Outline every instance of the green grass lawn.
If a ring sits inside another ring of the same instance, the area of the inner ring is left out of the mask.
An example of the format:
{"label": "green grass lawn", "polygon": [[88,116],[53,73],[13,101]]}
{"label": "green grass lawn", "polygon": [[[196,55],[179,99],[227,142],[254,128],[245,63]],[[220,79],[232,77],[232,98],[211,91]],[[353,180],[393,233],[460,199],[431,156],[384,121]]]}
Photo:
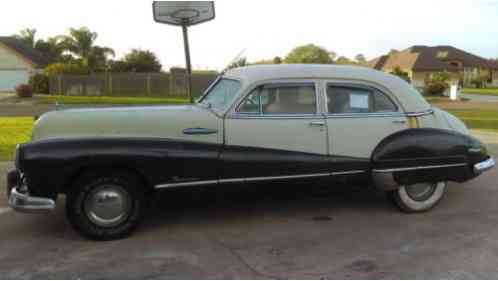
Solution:
{"label": "green grass lawn", "polygon": [[498,88],[486,88],[482,89],[472,88],[465,88],[461,91],[464,93],[469,94],[488,95],[493,96],[498,96]]}
{"label": "green grass lawn", "polygon": [[13,160],[15,148],[16,144],[25,142],[29,141],[34,121],[32,117],[2,117],[0,120],[0,161],[9,161]]}
{"label": "green grass lawn", "polygon": [[447,111],[461,119],[469,128],[474,129],[498,130],[498,110],[484,110],[462,109],[446,109]]}
{"label": "green grass lawn", "polygon": [[94,105],[103,104],[132,105],[144,105],[167,104],[184,104],[189,103],[188,99],[182,98],[162,98],[140,97],[112,97],[100,96],[96,97],[76,96],[42,96],[38,98],[38,103],[45,104],[53,104],[57,102],[61,104],[77,104],[86,105],[90,104]]}

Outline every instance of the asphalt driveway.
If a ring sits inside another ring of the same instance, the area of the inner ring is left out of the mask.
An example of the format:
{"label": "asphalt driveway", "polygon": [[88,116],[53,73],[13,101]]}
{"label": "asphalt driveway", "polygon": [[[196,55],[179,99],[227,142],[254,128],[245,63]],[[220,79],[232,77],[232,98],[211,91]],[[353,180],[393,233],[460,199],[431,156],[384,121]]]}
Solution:
{"label": "asphalt driveway", "polygon": [[[65,219],[62,203],[53,215],[26,215],[8,211],[0,214],[0,279],[53,279],[76,278],[90,279],[207,278],[228,278],[259,279],[278,278],[317,279],[321,278],[426,279],[485,279],[498,277],[498,203],[498,168],[466,184],[451,184],[443,201],[431,212],[412,215],[403,214],[386,202],[383,194],[368,187],[349,187],[339,188],[314,186],[280,187],[261,186],[256,190],[233,186],[221,191],[208,190],[204,192],[194,190],[174,191],[162,193],[143,225],[132,237],[120,241],[94,242],[84,240],[70,228]],[[9,164],[0,164],[0,178]],[[3,192],[0,199],[0,209],[6,206]],[[492,144],[491,148],[497,158],[498,144]],[[4,178],[0,186],[4,190]],[[489,143],[495,141],[491,135]]]}

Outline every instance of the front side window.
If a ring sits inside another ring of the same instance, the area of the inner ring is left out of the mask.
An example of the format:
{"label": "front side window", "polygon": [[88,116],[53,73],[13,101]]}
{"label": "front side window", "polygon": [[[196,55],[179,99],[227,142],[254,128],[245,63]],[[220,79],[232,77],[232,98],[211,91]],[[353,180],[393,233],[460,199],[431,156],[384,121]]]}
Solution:
{"label": "front side window", "polygon": [[391,100],[391,99],[384,94],[376,90],[364,88],[344,86],[327,86],[327,100],[329,113],[337,114],[346,113],[363,113],[386,112],[397,112],[397,107]]}
{"label": "front side window", "polygon": [[223,110],[230,106],[234,100],[241,87],[241,83],[239,81],[228,79],[220,79],[209,91],[206,95],[199,103],[205,104],[216,110]]}
{"label": "front side window", "polygon": [[241,113],[264,114],[313,114],[317,112],[316,107],[316,97],[314,84],[310,83],[304,84],[271,84],[258,87],[251,92],[241,104],[238,110]]}

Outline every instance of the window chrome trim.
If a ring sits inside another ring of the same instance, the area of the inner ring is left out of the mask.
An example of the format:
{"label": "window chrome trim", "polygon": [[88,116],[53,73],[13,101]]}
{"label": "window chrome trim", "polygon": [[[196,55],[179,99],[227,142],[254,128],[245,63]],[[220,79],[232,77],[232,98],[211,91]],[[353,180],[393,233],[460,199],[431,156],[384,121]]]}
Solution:
{"label": "window chrome trim", "polygon": [[[304,119],[323,118],[323,114],[320,113],[320,104],[321,106],[320,97],[321,93],[319,92],[321,87],[319,80],[302,78],[304,79],[284,79],[284,81],[265,81],[257,84],[250,89],[240,100],[235,102],[236,104],[231,111],[226,116],[227,119]],[[260,112],[256,113],[242,112],[239,111],[245,100],[251,95],[253,91],[260,87],[265,87],[265,85],[271,85],[272,88],[276,88],[280,85],[289,86],[311,86],[314,88],[315,96],[315,113],[296,113],[268,114],[263,114],[261,103],[260,101]],[[290,80],[298,80],[297,82]]]}
{"label": "window chrome trim", "polygon": [[323,173],[305,174],[278,176],[257,177],[243,178],[232,178],[216,180],[201,181],[197,181],[177,183],[173,183],[157,185],[154,187],[157,189],[170,188],[177,187],[194,186],[209,185],[221,183],[234,183],[253,182],[268,181],[272,180],[293,179],[305,178],[322,177],[334,176],[343,175],[348,175],[364,173],[367,172],[364,170],[353,170],[349,171],[344,171]]}
{"label": "window chrome trim", "polygon": [[[401,106],[396,102],[399,102],[384,91],[375,86],[367,85],[359,83],[351,83],[333,82],[325,81],[325,93],[324,91],[326,115],[347,114],[363,114],[388,113],[402,113],[400,110]],[[396,108],[396,111],[382,112],[357,113],[330,113],[328,106],[328,87],[337,87],[352,88],[356,88],[364,90],[371,91],[369,95],[373,97],[373,102],[375,102],[375,98],[373,96],[376,91],[383,95],[387,97]]]}
{"label": "window chrome trim", "polygon": [[466,166],[469,164],[465,163],[457,163],[457,164],[437,165],[423,166],[419,166],[402,168],[382,169],[373,169],[372,172],[379,173],[387,173],[396,172],[409,171],[416,170],[431,169],[446,168],[455,167]]}

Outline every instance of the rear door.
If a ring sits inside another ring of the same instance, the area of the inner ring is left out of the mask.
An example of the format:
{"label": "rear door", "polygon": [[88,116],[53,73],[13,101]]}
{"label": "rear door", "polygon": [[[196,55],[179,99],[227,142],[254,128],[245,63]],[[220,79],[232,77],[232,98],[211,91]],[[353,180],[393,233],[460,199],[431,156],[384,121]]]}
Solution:
{"label": "rear door", "polygon": [[313,177],[327,171],[327,129],[324,116],[320,110],[321,101],[318,89],[318,81],[310,80],[294,80],[292,81],[283,81],[269,82],[259,85],[251,90],[225,121],[225,148],[222,155],[224,170],[222,178],[242,178],[267,180],[283,178],[290,178]]}
{"label": "rear door", "polygon": [[371,155],[376,146],[386,137],[398,131],[403,130],[408,128],[408,121],[400,106],[396,103],[393,97],[377,88],[367,85],[355,83],[340,83],[328,82],[326,85],[326,94],[328,138],[330,149],[330,153],[339,163],[342,162],[342,166],[345,171],[360,171],[368,169]]}

